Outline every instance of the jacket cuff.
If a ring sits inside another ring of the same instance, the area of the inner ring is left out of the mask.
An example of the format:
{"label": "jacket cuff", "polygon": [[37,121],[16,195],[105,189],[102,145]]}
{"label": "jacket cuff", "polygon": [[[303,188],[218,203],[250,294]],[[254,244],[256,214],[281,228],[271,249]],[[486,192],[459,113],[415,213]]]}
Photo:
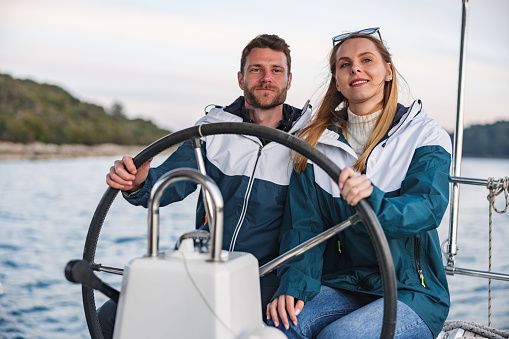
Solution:
{"label": "jacket cuff", "polygon": [[143,188],[145,184],[145,182],[143,182],[141,186],[138,189],[134,190],[126,191],[122,191],[122,193],[124,196],[124,197],[128,198],[136,196]]}
{"label": "jacket cuff", "polygon": [[279,286],[272,299],[272,300],[281,295],[286,294],[292,296],[297,299],[302,301],[307,302],[314,298],[319,292],[321,287],[321,281],[312,278],[304,274],[296,269],[291,267],[285,272],[281,278]]}
{"label": "jacket cuff", "polygon": [[378,216],[381,209],[382,202],[385,195],[385,193],[376,186],[372,184],[373,188],[373,191],[370,196],[366,198],[368,202],[369,202],[375,213]]}

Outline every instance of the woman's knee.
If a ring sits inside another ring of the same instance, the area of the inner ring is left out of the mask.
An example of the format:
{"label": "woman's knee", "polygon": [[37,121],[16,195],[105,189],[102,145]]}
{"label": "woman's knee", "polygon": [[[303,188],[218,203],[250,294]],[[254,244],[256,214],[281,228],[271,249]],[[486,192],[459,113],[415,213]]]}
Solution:
{"label": "woman's knee", "polygon": [[[317,338],[321,339],[334,338],[338,339],[363,337],[368,338],[379,338],[382,329],[383,317],[383,301],[381,299],[367,305],[348,315],[339,319],[322,330]],[[417,339],[432,339],[432,335],[430,330],[421,318],[409,307],[400,301],[398,301],[398,306],[395,334],[394,338]]]}

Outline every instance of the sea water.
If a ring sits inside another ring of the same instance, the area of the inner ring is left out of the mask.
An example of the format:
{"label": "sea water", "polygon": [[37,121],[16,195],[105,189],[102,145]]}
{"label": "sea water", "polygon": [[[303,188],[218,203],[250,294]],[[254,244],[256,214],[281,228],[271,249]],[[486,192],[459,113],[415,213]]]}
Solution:
{"label": "sea water", "polygon": [[[0,281],[4,292],[0,297],[0,338],[89,338],[81,298],[81,287],[66,280],[64,276],[65,265],[72,259],[81,259],[85,239],[92,215],[106,189],[105,176],[114,159],[110,157],[56,160],[18,161],[0,161]],[[117,196],[106,218],[99,241],[96,260],[104,265],[122,268],[130,259],[144,255],[147,251],[147,212],[144,208],[132,206]],[[485,187],[461,185],[458,243],[459,250],[456,260],[457,267],[488,270],[488,212],[487,191]],[[471,321],[487,325],[488,309],[488,279],[455,275],[449,277],[452,303],[449,319]],[[194,214],[197,192],[182,202],[161,209],[160,250],[171,249],[180,235],[194,228]],[[509,273],[509,212],[503,215],[493,214],[492,270]],[[467,159],[463,161],[462,176],[482,179],[509,176],[509,160]],[[509,282],[492,280],[492,327],[509,329]],[[120,289],[121,277],[101,272],[100,277],[116,288]],[[442,241],[448,237],[448,224],[449,216],[447,211],[439,231]],[[107,299],[96,292],[96,302],[99,306]],[[503,206],[503,196],[497,198],[497,205]]]}

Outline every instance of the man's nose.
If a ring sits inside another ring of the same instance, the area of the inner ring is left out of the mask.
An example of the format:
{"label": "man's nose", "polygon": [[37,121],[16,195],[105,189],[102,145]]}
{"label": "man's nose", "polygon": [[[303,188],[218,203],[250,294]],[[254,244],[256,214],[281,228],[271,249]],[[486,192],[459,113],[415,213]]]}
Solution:
{"label": "man's nose", "polygon": [[264,71],[262,72],[262,76],[261,80],[264,82],[271,82],[272,80],[272,74],[268,71]]}

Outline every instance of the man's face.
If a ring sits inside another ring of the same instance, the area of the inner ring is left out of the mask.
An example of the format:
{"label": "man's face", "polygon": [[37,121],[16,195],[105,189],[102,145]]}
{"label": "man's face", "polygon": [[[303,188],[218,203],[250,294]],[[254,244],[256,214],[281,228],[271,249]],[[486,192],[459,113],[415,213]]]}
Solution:
{"label": "man's face", "polygon": [[282,104],[286,101],[287,91],[290,87],[291,83],[291,75],[288,71],[287,60],[284,53],[267,48],[254,48],[247,56],[243,74],[239,71],[238,76],[239,86],[244,92],[247,107],[251,108],[267,110]]}

